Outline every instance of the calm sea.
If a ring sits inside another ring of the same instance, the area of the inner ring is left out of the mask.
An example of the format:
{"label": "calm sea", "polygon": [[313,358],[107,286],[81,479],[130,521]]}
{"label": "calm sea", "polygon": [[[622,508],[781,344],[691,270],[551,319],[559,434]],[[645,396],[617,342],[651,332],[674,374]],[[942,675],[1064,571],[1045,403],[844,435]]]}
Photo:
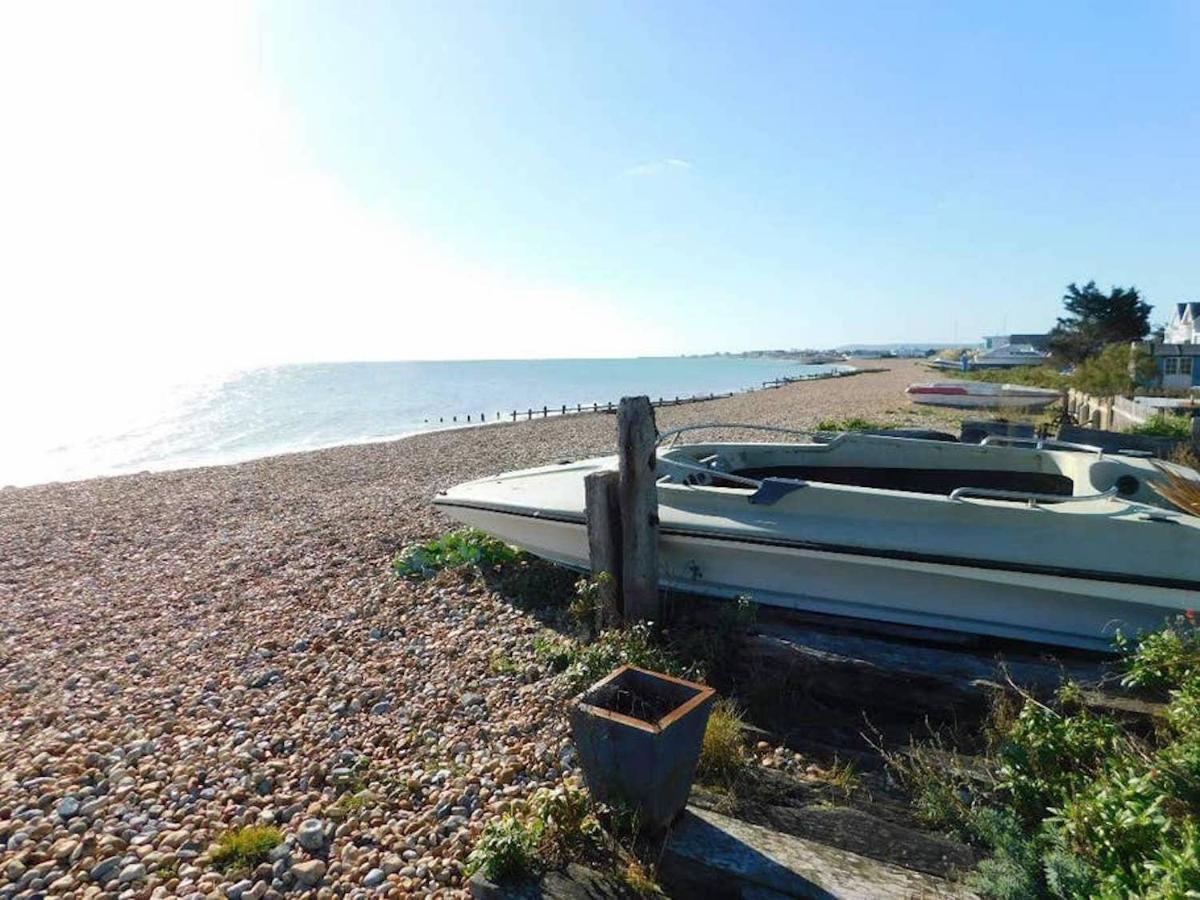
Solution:
{"label": "calm sea", "polygon": [[432,429],[478,422],[481,414],[511,420],[511,411],[614,402],[624,395],[647,394],[654,398],[737,391],[759,386],[765,380],[827,371],[830,367],[806,366],[782,360],[699,357],[621,359],[300,364],[257,369],[170,386],[134,382],[111,386],[73,384],[70,396],[41,398],[10,415],[11,437],[0,448],[0,485],[30,484],[144,470],[159,470],[235,462],[273,454],[393,438]]}

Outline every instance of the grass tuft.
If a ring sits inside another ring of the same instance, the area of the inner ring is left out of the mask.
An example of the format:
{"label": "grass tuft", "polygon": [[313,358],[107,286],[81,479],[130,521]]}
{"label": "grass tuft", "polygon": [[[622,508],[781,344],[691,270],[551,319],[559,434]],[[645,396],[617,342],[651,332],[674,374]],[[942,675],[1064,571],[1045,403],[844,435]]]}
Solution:
{"label": "grass tuft", "polygon": [[227,832],[218,838],[217,845],[210,853],[212,864],[221,871],[240,870],[248,870],[267,860],[271,850],[282,842],[282,835],[278,828],[266,826],[250,826]]}
{"label": "grass tuft", "polygon": [[743,737],[744,720],[741,709],[729,698],[719,698],[712,708],[705,732],[698,767],[702,779],[727,783],[735,779],[746,770],[749,761]]}

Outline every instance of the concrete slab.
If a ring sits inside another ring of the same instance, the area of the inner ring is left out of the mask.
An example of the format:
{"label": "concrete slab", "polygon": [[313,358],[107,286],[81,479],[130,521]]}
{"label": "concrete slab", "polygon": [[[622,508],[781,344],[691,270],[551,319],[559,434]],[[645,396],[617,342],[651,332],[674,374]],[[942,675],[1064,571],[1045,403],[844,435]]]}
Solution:
{"label": "concrete slab", "polygon": [[878,898],[882,900],[909,900],[913,898],[976,898],[973,893],[950,881],[738,820],[709,810],[689,807],[674,827],[660,867],[660,882],[672,897],[742,898],[816,898]]}

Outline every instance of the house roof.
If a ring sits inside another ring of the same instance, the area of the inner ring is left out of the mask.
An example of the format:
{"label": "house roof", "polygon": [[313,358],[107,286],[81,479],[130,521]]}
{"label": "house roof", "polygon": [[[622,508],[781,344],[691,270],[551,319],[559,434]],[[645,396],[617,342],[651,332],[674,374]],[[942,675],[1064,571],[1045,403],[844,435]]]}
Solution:
{"label": "house roof", "polygon": [[1190,314],[1190,317],[1194,319],[1200,319],[1200,302],[1180,302],[1176,304],[1176,319],[1183,319],[1186,314]]}

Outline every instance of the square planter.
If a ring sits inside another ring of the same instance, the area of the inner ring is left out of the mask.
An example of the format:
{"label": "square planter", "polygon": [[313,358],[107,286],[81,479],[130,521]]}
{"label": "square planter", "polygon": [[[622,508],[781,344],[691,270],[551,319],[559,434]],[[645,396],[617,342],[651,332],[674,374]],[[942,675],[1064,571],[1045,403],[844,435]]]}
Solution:
{"label": "square planter", "polygon": [[637,812],[643,825],[653,829],[664,829],[686,805],[714,698],[713,688],[640,668],[625,665],[590,687],[575,700],[570,711],[571,728],[583,773],[592,796],[605,803],[619,803]]}

